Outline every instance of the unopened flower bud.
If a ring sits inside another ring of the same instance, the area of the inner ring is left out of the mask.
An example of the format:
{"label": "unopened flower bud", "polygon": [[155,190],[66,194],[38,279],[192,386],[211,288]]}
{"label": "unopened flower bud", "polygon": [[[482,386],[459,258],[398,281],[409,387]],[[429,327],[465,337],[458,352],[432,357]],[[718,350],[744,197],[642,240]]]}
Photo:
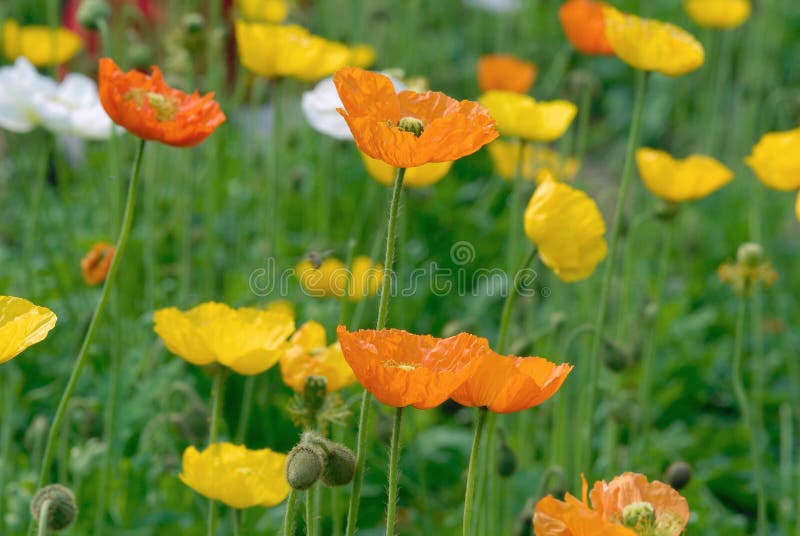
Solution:
{"label": "unopened flower bud", "polygon": [[416,137],[420,137],[424,130],[424,123],[419,119],[409,116],[407,116],[400,119],[398,123],[399,130],[413,133]]}
{"label": "unopened flower bud", "polygon": [[737,252],[737,262],[741,265],[751,268],[755,268],[763,262],[763,248],[757,243],[748,242],[741,245],[740,246]]}
{"label": "unopened flower bud", "polygon": [[323,376],[310,376],[306,378],[303,396],[305,408],[310,415],[316,415],[323,406],[327,392],[327,379]]}
{"label": "unopened flower bud", "polygon": [[53,484],[40,489],[34,496],[30,504],[30,511],[34,519],[39,520],[41,515],[44,504],[49,501],[48,505],[46,522],[48,531],[56,532],[61,531],[71,526],[77,518],[78,510],[75,497],[71,490],[59,484]]}
{"label": "unopened flower bud", "polygon": [[517,466],[517,458],[512,448],[507,443],[502,435],[501,435],[497,450],[497,455],[496,468],[498,475],[502,478],[506,478],[511,476],[516,472]]}
{"label": "unopened flower bud", "polygon": [[330,442],[326,442],[327,452],[325,459],[325,467],[321,477],[322,482],[326,485],[332,487],[342,486],[351,482],[354,476],[356,463],[355,455],[350,449],[341,444]]}
{"label": "unopened flower bud", "polygon": [[656,218],[662,221],[668,222],[673,220],[678,214],[681,204],[668,201],[663,201],[658,204],[653,213]]}
{"label": "unopened flower bud", "polygon": [[77,20],[81,26],[91,31],[98,31],[101,21],[107,20],[111,16],[111,11],[107,2],[103,0],[83,0],[80,5],[76,13]]}
{"label": "unopened flower bud", "polygon": [[183,15],[182,24],[188,33],[196,33],[202,31],[205,27],[205,19],[203,15],[199,13],[194,12],[190,12]]}
{"label": "unopened flower bud", "polygon": [[602,361],[609,370],[613,372],[620,372],[628,368],[633,363],[633,357],[630,351],[621,345],[609,339],[605,339],[602,354]]}
{"label": "unopened flower bud", "polygon": [[631,503],[624,507],[622,512],[623,520],[623,524],[627,527],[634,529],[641,529],[645,530],[650,529],[655,525],[656,518],[654,508],[649,502],[641,501]]}
{"label": "unopened flower bud", "polygon": [[676,461],[671,464],[666,471],[665,478],[668,484],[677,491],[679,491],[689,483],[692,477],[692,470],[690,465],[684,461]]}
{"label": "unopened flower bud", "polygon": [[306,443],[302,443],[295,446],[290,452],[287,457],[286,464],[286,478],[291,487],[296,490],[306,490],[319,480],[325,467],[324,452],[317,445]]}

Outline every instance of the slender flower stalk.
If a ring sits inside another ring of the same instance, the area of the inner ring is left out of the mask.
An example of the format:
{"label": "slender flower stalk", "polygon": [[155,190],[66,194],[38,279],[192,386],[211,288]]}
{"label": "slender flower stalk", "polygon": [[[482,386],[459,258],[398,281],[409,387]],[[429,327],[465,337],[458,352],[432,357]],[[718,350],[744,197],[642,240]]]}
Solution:
{"label": "slender flower stalk", "polygon": [[[383,266],[384,268],[376,329],[384,329],[388,318],[389,302],[395,253],[395,245],[397,234],[399,205],[402,192],[405,173],[405,168],[398,168],[395,180],[389,209],[387,229],[385,254]],[[356,531],[361,489],[365,468],[367,444],[367,432],[372,395],[365,389],[362,395],[357,439],[356,466],[348,511],[347,523],[345,532],[346,536],[353,536]]]}
{"label": "slender flower stalk", "polygon": [[389,456],[388,491],[386,536],[393,536],[395,532],[397,500],[398,488],[398,470],[400,451],[400,439],[403,409],[404,408],[400,407],[395,410],[393,422]]}
{"label": "slender flower stalk", "polygon": [[[223,390],[226,373],[226,369],[222,366],[218,366],[214,376],[211,395],[212,401],[212,411],[209,432],[209,447],[217,441],[221,419],[223,400]],[[208,530],[209,536],[215,536],[217,533],[217,508],[215,499],[209,499]]]}
{"label": "slender flower stalk", "polygon": [[633,173],[635,151],[638,145],[647,83],[647,71],[636,70],[636,93],[631,126],[626,152],[625,161],[609,243],[607,259],[603,275],[595,325],[594,336],[588,360],[588,387],[580,416],[584,433],[582,440],[577,442],[576,448],[582,467],[589,468],[591,451],[590,444],[593,437],[593,411],[598,383],[599,367],[599,359],[606,323],[610,288],[615,268],[620,231]]}
{"label": "slender flower stalk", "polygon": [[318,493],[318,489],[316,484],[313,484],[306,492],[305,502],[306,512],[306,536],[316,536],[315,526],[316,522],[316,515],[314,506],[316,497]]}
{"label": "slender flower stalk", "polygon": [[512,194],[509,226],[508,269],[509,271],[514,269],[517,265],[522,232],[522,226],[518,224],[522,218],[523,205],[524,201],[523,196],[523,190],[524,186],[522,177],[522,173],[527,146],[527,143],[522,137],[517,140],[518,147],[517,158],[512,186]]}
{"label": "slender flower stalk", "polygon": [[42,502],[42,504],[39,513],[37,523],[38,525],[37,536],[47,536],[48,532],[48,520],[50,513],[50,507],[53,506],[53,502],[50,498]]}
{"label": "slender flower stalk", "polygon": [[488,410],[485,406],[478,409],[477,415],[475,421],[475,425],[468,471],[464,509],[462,527],[462,536],[468,536],[472,533],[471,529],[472,523],[472,513],[475,491],[475,484],[477,472],[477,455],[480,451],[481,441],[488,414]]}
{"label": "slender flower stalk", "polygon": [[289,493],[286,506],[284,521],[283,536],[294,536],[295,530],[295,521],[298,505],[299,492],[292,488]]}
{"label": "slender flower stalk", "polygon": [[[37,488],[43,487],[47,482],[58,436],[71,399],[89,355],[89,349],[94,339],[98,326],[111,291],[115,283],[120,263],[126,248],[132,226],[142,158],[146,140],[141,140],[134,160],[132,173],[129,185],[121,230],[116,246],[116,251],[103,286],[101,294],[80,349],[71,374],[60,401],[49,432],[42,461]],[[32,533],[33,525],[32,521],[28,533]]]}

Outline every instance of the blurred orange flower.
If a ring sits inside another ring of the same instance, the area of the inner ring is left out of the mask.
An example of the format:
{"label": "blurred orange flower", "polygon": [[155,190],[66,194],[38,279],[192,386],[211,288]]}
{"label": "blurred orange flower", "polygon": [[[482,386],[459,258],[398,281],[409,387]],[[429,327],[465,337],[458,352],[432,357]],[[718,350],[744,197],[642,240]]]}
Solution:
{"label": "blurred orange flower", "polygon": [[326,346],[326,337],[325,328],[317,322],[309,321],[302,325],[291,338],[288,348],[280,360],[280,368],[283,382],[295,391],[301,393],[305,390],[306,379],[310,376],[321,376],[326,378],[327,392],[333,392],[348,386],[357,381],[349,365],[345,360],[338,342]]}
{"label": "blurred orange flower", "polygon": [[510,413],[525,410],[540,404],[552,396],[560,387],[573,367],[567,363],[558,365],[540,357],[526,357],[504,356],[488,350],[482,359],[480,365],[469,379],[450,396],[457,402],[466,407],[486,407],[494,413]]}
{"label": "blurred orange flower", "polygon": [[606,3],[589,0],[569,0],[559,8],[559,16],[562,27],[568,39],[576,49],[585,54],[594,55],[615,55],[614,50],[606,36],[603,9]]}
{"label": "blurred orange flower", "polygon": [[466,333],[462,333],[442,340],[429,335],[417,335],[398,329],[370,330],[361,330],[351,333],[343,326],[339,326],[337,331],[342,350],[358,381],[382,403],[394,407],[412,406],[419,409],[430,409],[442,403],[476,371],[488,349],[488,340]]}
{"label": "blurred orange flower", "polygon": [[396,94],[391,80],[384,75],[353,67],[345,67],[334,74],[334,81],[344,106],[339,111],[348,123],[356,143],[360,150],[369,156],[399,168],[417,167],[427,163],[452,161],[473,153],[498,136],[494,121],[480,104],[466,100],[459,102],[440,92],[418,93],[406,90]]}
{"label": "blurred orange flower", "polygon": [[96,285],[104,281],[111,265],[115,251],[115,247],[111,244],[104,242],[97,242],[81,261],[80,265],[84,279],[87,285]]}
{"label": "blurred orange flower", "polygon": [[104,108],[112,120],[142,139],[151,140],[178,147],[194,146],[202,142],[226,119],[218,104],[213,99],[213,92],[202,97],[196,92],[190,95],[169,87],[165,82],[159,68],[154,66],[152,77],[137,71],[123,72],[110,58],[101,58],[98,78],[100,99]]}
{"label": "blurred orange flower", "polygon": [[529,91],[537,76],[537,66],[533,63],[520,60],[511,55],[499,54],[489,54],[480,57],[477,70],[479,89],[483,92],[494,90],[510,91],[523,94]]}

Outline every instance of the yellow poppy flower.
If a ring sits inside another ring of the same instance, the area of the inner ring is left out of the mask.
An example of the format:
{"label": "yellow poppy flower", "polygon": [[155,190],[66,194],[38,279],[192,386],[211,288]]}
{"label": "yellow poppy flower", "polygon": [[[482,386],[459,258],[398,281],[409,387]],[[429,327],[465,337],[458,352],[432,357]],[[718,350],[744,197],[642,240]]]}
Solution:
{"label": "yellow poppy flower", "polygon": [[723,29],[728,29],[737,27],[744,23],[749,17],[751,12],[751,4],[750,0],[684,0],[683,5],[685,10],[689,16],[698,26],[705,27]]}
{"label": "yellow poppy flower", "polygon": [[272,78],[285,76],[297,78],[304,81],[315,81],[330,75],[347,64],[351,58],[351,51],[347,46],[311,34],[304,28],[294,25],[277,25],[240,21],[235,22],[235,30],[240,60],[247,69],[261,76]]}
{"label": "yellow poppy flower", "polygon": [[81,38],[74,32],[65,28],[52,28],[45,26],[34,25],[30,26],[20,26],[15,20],[9,19],[4,22],[2,31],[4,56],[10,61],[24,55],[34,66],[42,67],[62,64],[70,60],[81,48]]}
{"label": "yellow poppy flower", "polygon": [[674,158],[666,152],[648,148],[639,148],[636,153],[636,159],[640,175],[647,188],[654,194],[668,201],[678,203],[702,198],[718,190],[733,179],[733,172],[728,168],[713,158],[702,155],[692,155],[685,159],[679,160]]}
{"label": "yellow poppy flower", "polygon": [[370,67],[375,63],[376,55],[375,49],[371,45],[365,44],[357,44],[350,47],[350,57],[348,63],[349,66],[359,67],[366,69]]}
{"label": "yellow poppy flower", "polygon": [[[416,167],[407,168],[404,177],[404,186],[411,187],[425,187],[436,183],[446,176],[452,167],[452,161],[446,162],[437,162],[429,163]],[[381,160],[371,158],[362,152],[361,156],[365,167],[370,176],[378,182],[386,186],[391,186],[393,185],[396,172],[396,168]]]}
{"label": "yellow poppy flower", "polygon": [[322,325],[314,321],[309,321],[302,325],[291,339],[289,347],[280,360],[281,375],[285,384],[297,392],[304,392],[306,380],[309,376],[322,376],[327,379],[327,392],[333,392],[353,384],[356,380],[354,373],[344,358],[341,348],[338,342],[326,346],[327,342],[325,329]]}
{"label": "yellow poppy flower", "polygon": [[241,11],[242,16],[247,20],[262,21],[273,23],[281,23],[285,21],[288,16],[289,8],[286,0],[238,0],[238,5]]}
{"label": "yellow poppy flower", "polygon": [[36,305],[24,299],[10,296],[0,296],[0,364],[11,360],[30,346],[35,344],[46,338],[50,330],[55,326],[57,319],[56,315],[50,310]]}
{"label": "yellow poppy flower", "polygon": [[266,304],[265,309],[271,311],[283,313],[294,318],[295,314],[295,309],[293,304],[289,301],[280,299],[281,300],[274,300]]}
{"label": "yellow poppy flower", "polygon": [[[526,144],[523,151],[523,162],[521,170],[522,179],[539,183],[552,178],[556,180],[569,181],[575,177],[579,168],[578,160],[574,158],[563,158],[558,152],[546,147],[530,144]],[[513,180],[516,172],[519,156],[519,144],[501,139],[497,139],[487,147],[494,166],[495,171],[502,179]]]}
{"label": "yellow poppy flower", "polygon": [[244,375],[260,374],[274,365],[279,359],[282,346],[295,329],[294,318],[286,313],[245,307],[235,310],[222,303],[207,302],[185,312],[172,307],[155,312],[155,331],[162,339],[168,349],[190,363],[197,365],[208,365],[216,362]]}
{"label": "yellow poppy flower", "polygon": [[746,159],[746,163],[751,167],[761,181],[770,188],[785,191],[800,189],[800,128],[782,132],[773,132],[765,134],[753,148],[750,156]]}
{"label": "yellow poppy flower", "polygon": [[705,57],[703,47],[694,36],[674,25],[654,20],[641,18],[618,10],[607,5],[604,9],[605,28],[606,36],[618,57],[634,68],[647,71],[656,71],[669,76],[680,76],[696,69],[703,65]]}
{"label": "yellow poppy flower", "polygon": [[589,277],[607,254],[607,244],[605,238],[605,225],[601,214],[595,203],[587,194],[563,183],[548,181],[538,186],[531,199],[525,213],[524,222],[526,235],[538,248],[538,253],[544,264],[554,271],[559,278],[567,282],[575,282]]}
{"label": "yellow poppy flower", "polygon": [[346,296],[351,301],[356,302],[368,296],[376,294],[383,276],[383,270],[381,264],[375,264],[367,256],[358,256],[353,261],[352,267],[348,270],[342,261],[331,256],[317,266],[306,260],[301,261],[295,268],[297,278],[305,292],[314,297],[329,297],[342,298]]}
{"label": "yellow poppy flower", "polygon": [[479,98],[479,102],[488,109],[492,118],[496,120],[498,130],[505,136],[521,138],[529,141],[548,142],[558,139],[566,132],[577,113],[577,107],[571,102],[560,100],[545,102],[538,102],[530,96],[507,91],[488,91]]}
{"label": "yellow poppy flower", "polygon": [[183,452],[181,481],[193,490],[207,498],[220,501],[233,508],[242,509],[256,506],[271,507],[281,503],[288,495],[290,488],[285,476],[286,455],[268,449],[252,450],[225,442],[213,444],[201,452],[191,445]]}

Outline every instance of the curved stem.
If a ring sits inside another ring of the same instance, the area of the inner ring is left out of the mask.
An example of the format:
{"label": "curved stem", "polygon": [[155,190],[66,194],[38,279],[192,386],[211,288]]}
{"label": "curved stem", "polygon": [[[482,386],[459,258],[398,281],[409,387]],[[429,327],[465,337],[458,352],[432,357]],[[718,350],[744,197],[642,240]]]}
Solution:
{"label": "curved stem", "polygon": [[[391,292],[392,270],[394,263],[398,213],[405,172],[405,168],[398,168],[395,179],[392,196],[389,208],[383,276],[376,329],[384,329],[388,318],[389,300]],[[367,433],[372,396],[366,389],[362,395],[357,440],[357,459],[348,511],[346,530],[346,536],[353,536],[356,531],[361,489],[366,461]]]}
{"label": "curved stem", "polygon": [[396,519],[397,498],[398,490],[398,470],[400,450],[400,436],[403,412],[403,408],[400,407],[395,409],[390,447],[389,460],[387,512],[386,517],[387,521],[386,530],[386,536],[393,536]]}
{"label": "curved stem", "polygon": [[39,512],[37,521],[38,525],[37,536],[47,536],[48,532],[48,520],[50,507],[52,506],[53,502],[51,499],[46,499],[42,504]]}
{"label": "curved stem", "polygon": [[617,203],[609,241],[609,248],[603,275],[595,325],[595,332],[589,356],[588,369],[589,380],[585,399],[580,416],[583,423],[584,437],[577,442],[576,449],[579,454],[578,458],[586,471],[590,471],[591,441],[594,436],[593,425],[593,413],[599,373],[599,357],[605,327],[611,283],[615,268],[619,236],[632,177],[635,152],[638,144],[647,83],[647,73],[643,71],[636,71],[636,94],[621,184],[619,189]]}
{"label": "curved stem", "polygon": [[469,536],[471,532],[472,506],[473,508],[475,482],[477,473],[477,463],[484,427],[487,419],[488,411],[487,407],[481,407],[478,411],[475,421],[474,432],[469,462],[464,507],[462,527],[462,536]]}
{"label": "curved stem", "polygon": [[295,519],[297,511],[299,493],[295,489],[290,489],[287,502],[284,521],[283,536],[294,536],[295,530]]}
{"label": "curved stem", "polygon": [[[217,440],[221,418],[223,397],[223,390],[225,377],[226,373],[224,368],[218,367],[215,373],[211,394],[212,402],[212,411],[209,432],[209,446],[213,445]],[[215,536],[217,532],[217,512],[216,501],[213,499],[209,499],[208,530],[209,536]]]}
{"label": "curved stem", "polygon": [[109,297],[110,291],[114,285],[119,266],[127,245],[132,225],[140,168],[145,142],[141,140],[135,158],[129,186],[121,231],[116,246],[116,250],[110,267],[98,302],[85,335],[71,374],[60,401],[49,432],[40,471],[37,488],[43,487],[47,482],[54,451],[56,441],[70,401],[89,355],[89,349],[95,337],[99,322]]}

